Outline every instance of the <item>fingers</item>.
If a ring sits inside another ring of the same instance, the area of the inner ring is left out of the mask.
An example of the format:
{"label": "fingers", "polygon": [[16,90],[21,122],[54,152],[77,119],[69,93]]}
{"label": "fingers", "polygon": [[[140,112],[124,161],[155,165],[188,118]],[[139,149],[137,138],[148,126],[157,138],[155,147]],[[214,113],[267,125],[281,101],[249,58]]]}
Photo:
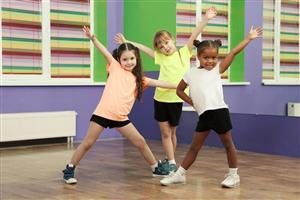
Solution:
{"label": "fingers", "polygon": [[206,11],[209,12],[212,14],[215,14],[216,16],[217,12],[215,7],[211,7]]}
{"label": "fingers", "polygon": [[114,38],[114,40],[117,44],[121,44],[125,42],[125,38],[124,38],[123,34],[119,33],[117,33]]}
{"label": "fingers", "polygon": [[86,33],[90,32],[90,31],[89,27],[85,26],[81,29]]}

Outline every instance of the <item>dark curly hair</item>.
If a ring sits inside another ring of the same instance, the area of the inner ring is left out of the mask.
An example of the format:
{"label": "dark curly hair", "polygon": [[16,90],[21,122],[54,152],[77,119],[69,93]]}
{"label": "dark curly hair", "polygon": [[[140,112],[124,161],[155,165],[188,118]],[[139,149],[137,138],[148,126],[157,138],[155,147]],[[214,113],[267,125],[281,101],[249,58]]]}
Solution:
{"label": "dark curly hair", "polygon": [[194,40],[193,43],[194,45],[197,49],[197,55],[201,54],[203,51],[205,49],[209,47],[212,48],[216,48],[218,50],[221,45],[222,47],[222,43],[221,40],[217,39],[219,40],[205,40],[200,42],[199,40]]}

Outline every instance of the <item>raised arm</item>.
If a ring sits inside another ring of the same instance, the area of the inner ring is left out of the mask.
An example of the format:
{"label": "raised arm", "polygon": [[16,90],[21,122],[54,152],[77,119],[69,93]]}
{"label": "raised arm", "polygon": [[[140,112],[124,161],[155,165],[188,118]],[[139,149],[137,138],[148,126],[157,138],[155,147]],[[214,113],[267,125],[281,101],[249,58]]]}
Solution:
{"label": "raised arm", "polygon": [[222,62],[220,64],[220,73],[222,73],[226,71],[231,64],[237,54],[241,52],[252,40],[256,38],[261,37],[262,33],[262,29],[259,27],[258,27],[254,29],[252,25],[251,28],[247,37],[241,42],[233,49],[232,49]]}
{"label": "raised arm", "polygon": [[170,83],[166,81],[154,79],[148,78],[148,85],[154,87],[158,87],[170,89],[176,89],[177,85],[175,84]]}
{"label": "raised arm", "polygon": [[217,12],[215,8],[214,7],[210,7],[206,12],[205,16],[203,17],[202,21],[198,22],[198,24],[194,30],[193,31],[191,35],[188,40],[187,45],[188,48],[191,52],[193,47],[193,42],[203,30],[206,25],[210,19],[211,19],[216,16]]}
{"label": "raised arm", "polygon": [[193,106],[193,102],[192,99],[183,91],[186,89],[187,85],[184,81],[185,80],[181,80],[177,87],[176,93],[177,95],[178,96],[184,101],[191,105],[192,106]]}
{"label": "raised arm", "polygon": [[100,52],[103,55],[109,65],[113,60],[114,59],[113,56],[111,54],[101,42],[97,39],[95,35],[91,33],[89,27],[85,26],[84,25],[83,30],[88,38],[91,40],[92,40],[93,43]]}
{"label": "raised arm", "polygon": [[124,34],[119,33],[117,34],[116,34],[115,38],[115,42],[120,45],[120,44],[125,43],[130,43],[137,47],[138,48],[149,56],[153,58],[154,58],[154,50],[153,50],[150,48],[142,44],[135,42],[127,40],[126,39],[123,35]]}

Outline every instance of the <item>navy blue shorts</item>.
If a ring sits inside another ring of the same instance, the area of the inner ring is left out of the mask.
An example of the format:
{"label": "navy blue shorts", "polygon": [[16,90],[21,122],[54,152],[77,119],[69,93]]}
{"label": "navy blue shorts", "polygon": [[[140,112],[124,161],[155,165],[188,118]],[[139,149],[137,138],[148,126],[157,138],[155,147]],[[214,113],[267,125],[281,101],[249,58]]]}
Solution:
{"label": "navy blue shorts", "polygon": [[181,116],[183,103],[179,102],[180,103],[171,103],[161,102],[154,100],[154,116],[156,120],[160,122],[164,122],[168,121],[171,126],[176,126],[179,124],[180,116]]}
{"label": "navy blue shorts", "polygon": [[129,121],[131,120],[121,121],[116,121],[104,118],[105,117],[101,117],[93,114],[90,120],[91,121],[92,121],[105,128],[109,127],[110,128],[122,127],[132,122]]}
{"label": "navy blue shorts", "polygon": [[219,134],[223,134],[232,129],[232,126],[230,118],[229,111],[227,108],[221,108],[223,109],[209,110],[205,111],[204,113],[199,116],[199,120],[197,124],[196,131],[196,132],[200,132],[207,131],[212,129],[213,130]]}

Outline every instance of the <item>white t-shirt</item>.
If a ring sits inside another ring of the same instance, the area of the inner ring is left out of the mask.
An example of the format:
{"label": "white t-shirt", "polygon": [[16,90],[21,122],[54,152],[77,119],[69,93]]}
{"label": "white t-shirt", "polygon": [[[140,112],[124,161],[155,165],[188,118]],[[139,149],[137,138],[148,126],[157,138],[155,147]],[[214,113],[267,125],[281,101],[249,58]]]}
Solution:
{"label": "white t-shirt", "polygon": [[211,70],[207,70],[203,68],[194,67],[189,69],[185,74],[183,78],[184,82],[189,85],[190,91],[190,96],[193,102],[196,112],[200,115],[207,110],[214,110],[222,108],[229,108],[224,101],[224,99],[221,79],[221,75],[219,71],[219,63]]}

